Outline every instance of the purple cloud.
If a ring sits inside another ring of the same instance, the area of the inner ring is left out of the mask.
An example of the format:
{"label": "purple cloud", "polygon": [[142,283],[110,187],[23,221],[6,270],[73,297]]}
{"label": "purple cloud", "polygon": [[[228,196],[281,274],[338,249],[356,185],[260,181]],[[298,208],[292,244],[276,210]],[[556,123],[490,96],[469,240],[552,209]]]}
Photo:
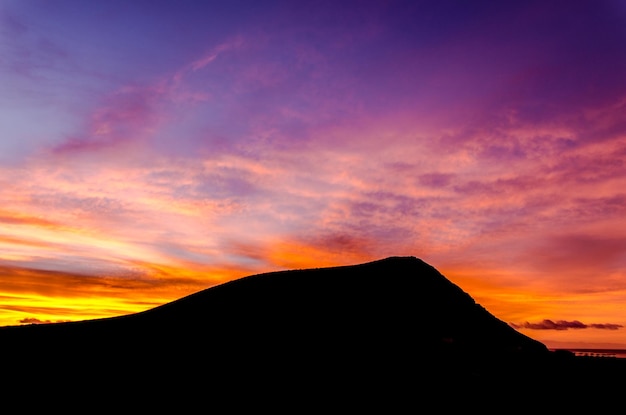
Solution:
{"label": "purple cloud", "polygon": [[151,88],[126,88],[109,97],[103,107],[99,108],[92,116],[88,130],[84,132],[84,136],[77,138],[72,137],[55,147],[53,151],[58,154],[71,153],[86,151],[92,152],[99,151],[114,147],[124,143],[144,139],[158,123],[158,113],[155,107],[159,102],[160,92]]}
{"label": "purple cloud", "polygon": [[429,187],[433,187],[438,188],[447,186],[451,183],[455,176],[454,174],[440,173],[434,172],[432,173],[428,173],[418,176],[418,180],[419,184]]}

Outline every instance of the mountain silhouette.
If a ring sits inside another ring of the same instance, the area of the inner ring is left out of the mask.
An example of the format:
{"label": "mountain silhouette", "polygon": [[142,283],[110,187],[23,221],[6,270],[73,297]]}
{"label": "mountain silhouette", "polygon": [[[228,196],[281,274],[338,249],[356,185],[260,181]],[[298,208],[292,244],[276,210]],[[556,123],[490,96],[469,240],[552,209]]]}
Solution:
{"label": "mountain silhouette", "polygon": [[579,382],[590,377],[603,375],[617,366],[602,362],[601,369],[569,354],[550,352],[543,344],[517,331],[494,316],[430,265],[415,257],[391,257],[358,265],[283,271],[253,275],[215,286],[149,310],[131,315],[86,321],[0,328],[0,351],[5,358],[4,375],[16,384],[58,385],[59,373],[66,379],[65,390],[78,391],[84,396],[115,387],[116,393],[111,396],[137,399],[137,385],[155,396],[205,397],[229,385],[237,391],[255,392],[267,399],[280,396],[298,396],[300,402],[351,396],[353,401],[364,402],[376,396],[378,401],[414,403],[414,399],[430,399],[438,392],[491,390],[504,384],[521,386],[530,383],[536,386]]}

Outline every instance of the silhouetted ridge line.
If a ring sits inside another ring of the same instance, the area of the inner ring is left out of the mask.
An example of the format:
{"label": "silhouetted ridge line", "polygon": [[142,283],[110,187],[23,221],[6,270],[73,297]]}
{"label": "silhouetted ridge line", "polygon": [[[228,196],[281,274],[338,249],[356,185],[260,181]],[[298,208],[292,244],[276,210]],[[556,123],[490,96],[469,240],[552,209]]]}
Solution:
{"label": "silhouetted ridge line", "polygon": [[111,377],[130,390],[137,382],[156,391],[185,393],[189,389],[233,383],[269,389],[268,375],[281,391],[302,392],[298,388],[319,378],[325,388],[339,388],[348,383],[373,393],[395,390],[416,392],[416,381],[427,380],[429,389],[491,387],[529,377],[540,383],[556,376],[562,382],[589,374],[584,367],[570,365],[569,356],[552,353],[542,344],[518,332],[476,303],[473,298],[427,263],[415,257],[391,257],[358,265],[278,271],[252,275],[209,288],[144,312],[120,317],[80,322],[0,328],[0,345],[3,355],[13,357],[3,373],[26,382],[34,372],[48,385],[59,372],[76,381],[71,386],[79,389]]}
{"label": "silhouetted ridge line", "polygon": [[458,357],[470,355],[483,358],[508,353],[548,351],[545,346],[519,333],[490,314],[457,286],[448,280],[432,266],[415,257],[391,257],[363,264],[333,267],[279,271],[253,275],[212,287],[150,310],[132,315],[108,319],[17,328],[14,338],[34,336],[57,346],[62,355],[66,342],[93,350],[107,348],[107,354],[125,344],[154,348],[168,339],[177,338],[176,344],[186,344],[187,351],[208,350],[225,354],[233,350],[250,353],[269,353],[288,344],[293,351],[316,350],[331,355],[338,348],[365,350],[369,353],[377,353],[392,346],[407,353]]}

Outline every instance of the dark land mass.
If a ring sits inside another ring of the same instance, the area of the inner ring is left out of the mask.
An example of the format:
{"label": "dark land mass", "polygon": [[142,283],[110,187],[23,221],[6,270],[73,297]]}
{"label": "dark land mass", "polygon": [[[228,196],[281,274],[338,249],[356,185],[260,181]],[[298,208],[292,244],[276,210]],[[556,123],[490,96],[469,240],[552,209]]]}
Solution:
{"label": "dark land mass", "polygon": [[213,287],[147,311],[122,317],[86,321],[0,328],[0,344],[4,398],[28,392],[35,403],[44,392],[54,402],[89,400],[91,406],[129,408],[130,404],[149,410],[166,404],[197,405],[221,401],[233,408],[292,405],[294,412],[315,408],[358,410],[365,408],[395,407],[413,411],[428,403],[446,407],[483,408],[501,398],[516,402],[538,396],[560,397],[558,391],[596,397],[625,385],[626,359],[579,357],[564,351],[554,352],[495,317],[430,265],[414,257],[393,257],[360,265],[275,272],[253,275]]}

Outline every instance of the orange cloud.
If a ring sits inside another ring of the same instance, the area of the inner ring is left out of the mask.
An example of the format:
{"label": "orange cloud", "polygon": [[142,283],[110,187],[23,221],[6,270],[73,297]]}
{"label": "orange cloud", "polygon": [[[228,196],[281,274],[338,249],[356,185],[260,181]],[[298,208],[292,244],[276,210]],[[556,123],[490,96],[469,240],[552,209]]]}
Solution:
{"label": "orange cloud", "polygon": [[39,217],[27,215],[27,214],[13,212],[7,211],[0,211],[0,222],[12,225],[22,225],[33,226],[56,229],[60,229],[65,228],[62,224]]}
{"label": "orange cloud", "polygon": [[[240,275],[231,269],[215,270],[211,273],[204,275],[208,270],[198,270],[194,273],[186,269],[177,269],[151,264],[143,264],[143,269],[137,268],[134,273],[129,272],[124,275],[89,275],[16,267],[0,266],[0,325],[15,325],[26,319],[36,319],[42,321],[78,320],[107,317],[138,312],[176,299]],[[132,291],[134,296],[127,296]]]}

